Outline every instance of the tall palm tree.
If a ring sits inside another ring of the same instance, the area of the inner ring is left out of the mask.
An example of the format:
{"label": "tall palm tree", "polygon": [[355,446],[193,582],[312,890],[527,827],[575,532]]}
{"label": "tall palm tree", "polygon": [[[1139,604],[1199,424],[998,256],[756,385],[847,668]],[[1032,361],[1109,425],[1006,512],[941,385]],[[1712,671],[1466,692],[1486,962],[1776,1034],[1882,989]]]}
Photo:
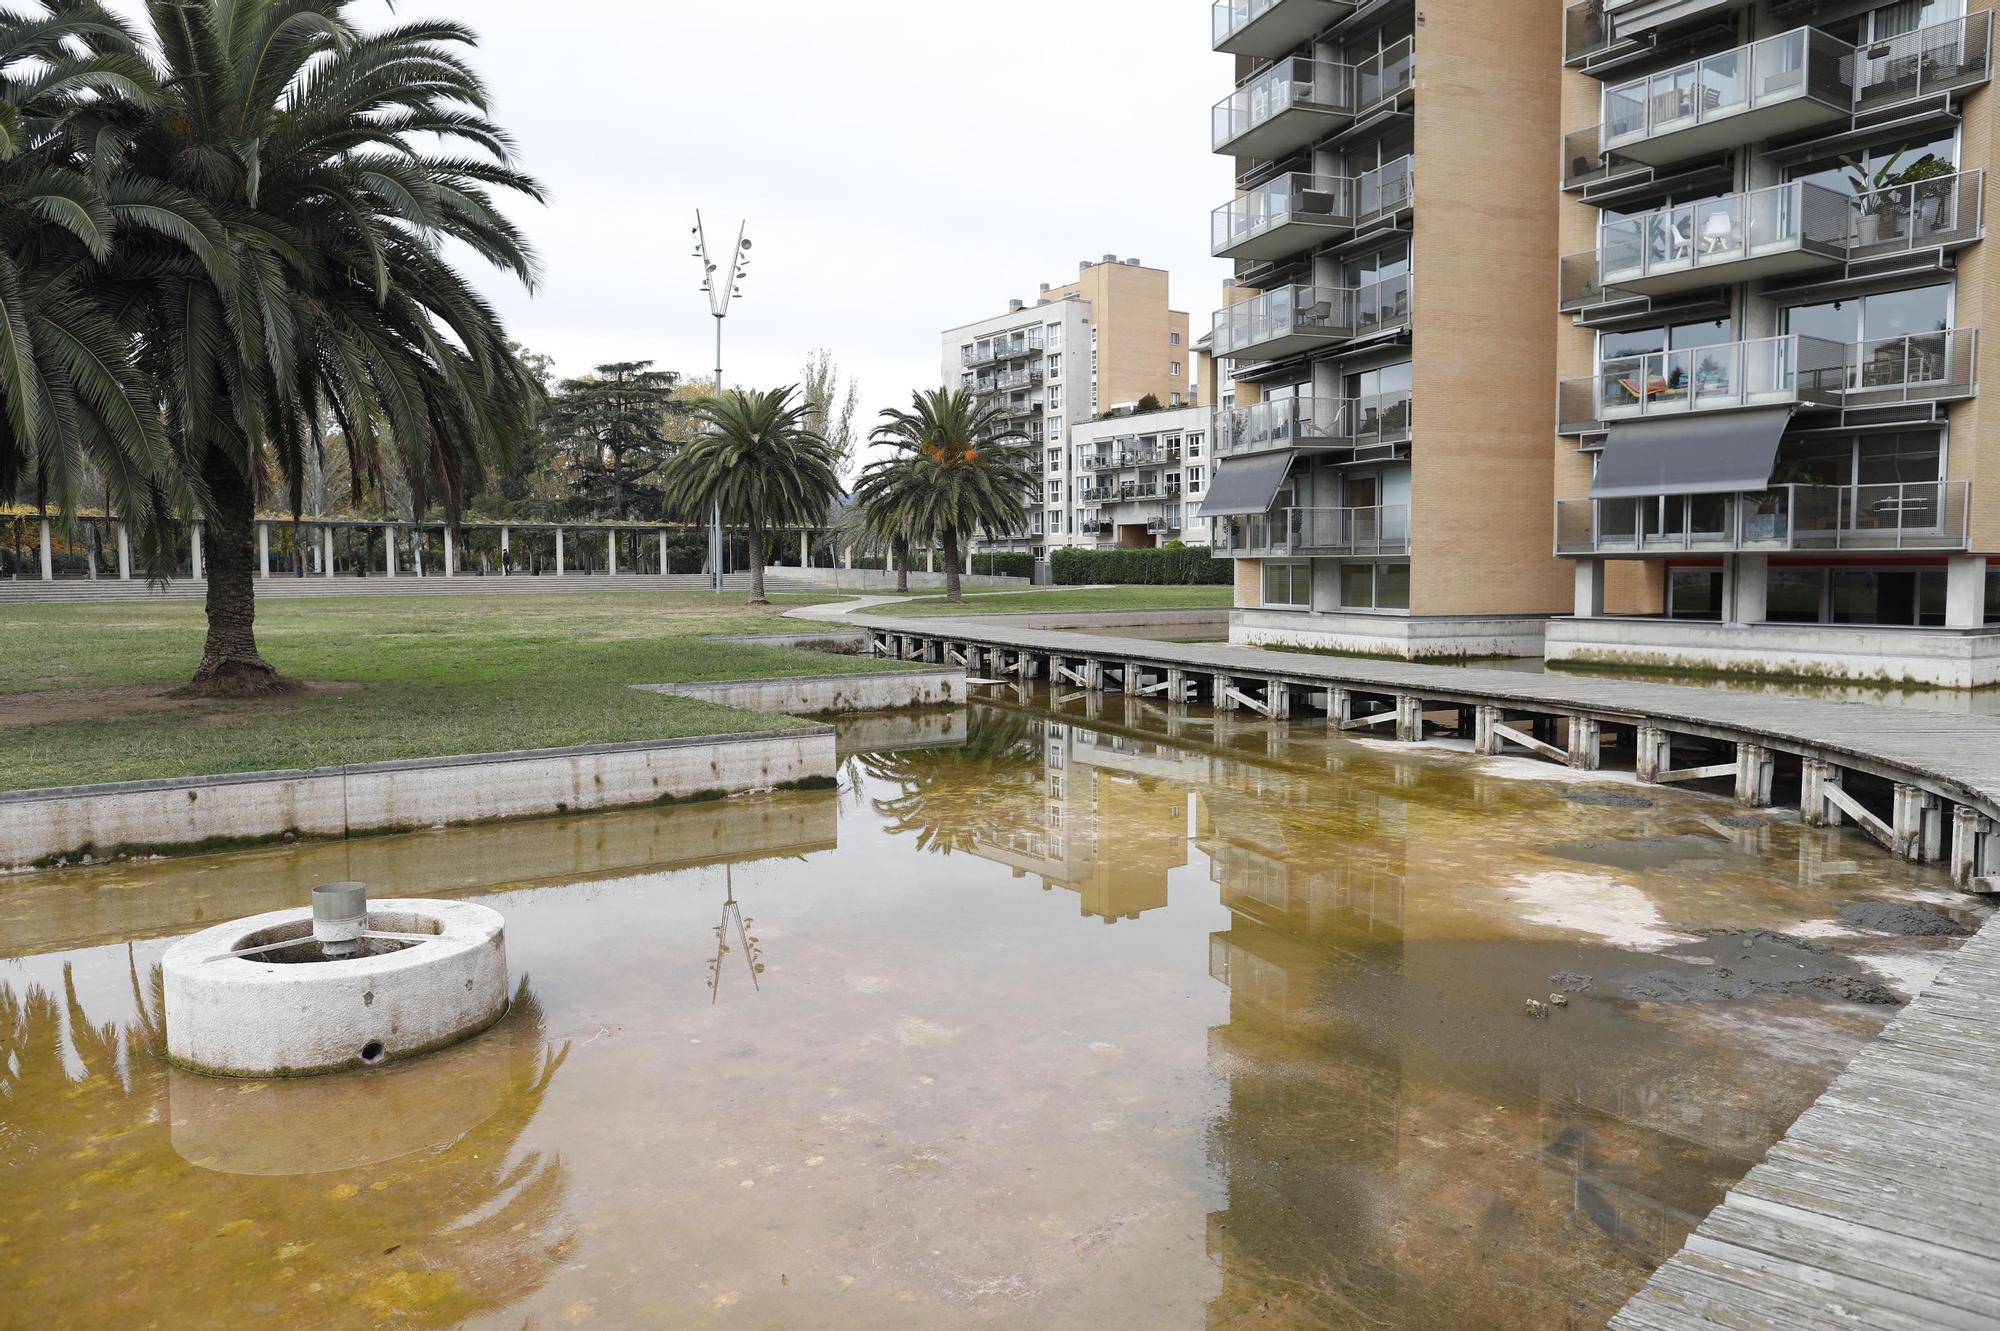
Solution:
{"label": "tall palm tree", "polygon": [[131,27],[90,0],[45,0],[32,11],[0,10],[0,503],[25,498],[73,524],[88,475],[100,479],[103,498],[133,525],[141,558],[150,568],[162,563],[169,541],[168,506],[185,495],[175,486],[162,421],[130,359],[128,338],[97,279],[118,238],[138,234],[185,238],[210,251],[221,233],[215,219],[183,193],[133,179],[123,170],[121,123],[158,98],[158,84]]}
{"label": "tall palm tree", "polygon": [[767,605],[764,573],[766,532],[777,527],[820,525],[832,500],[840,493],[839,449],[807,426],[808,405],[794,386],[762,392],[734,389],[698,402],[692,415],[710,431],[677,451],[662,472],[662,487],[669,512],[703,515],[718,507],[724,521],[748,528],[751,581],[750,605]]}
{"label": "tall palm tree", "polygon": [[1008,426],[1001,405],[966,388],[914,392],[911,410],[886,409],[872,439],[896,451],[869,468],[882,474],[875,490],[881,503],[901,514],[914,538],[939,540],[946,556],[946,599],[961,603],[961,545],[978,529],[1011,530],[1025,523],[1029,501],[1038,484],[1030,469],[1030,453],[1019,432]]}
{"label": "tall palm tree", "polygon": [[254,631],[254,520],[259,500],[281,485],[297,517],[307,454],[324,452],[330,425],[342,439],[355,498],[393,467],[406,483],[418,518],[436,505],[454,523],[494,452],[512,447],[537,403],[537,383],[511,351],[498,316],[449,262],[441,242],[453,241],[532,287],[536,264],[521,232],[493,205],[494,190],[540,200],[540,186],[511,165],[511,142],[487,114],[487,91],[462,54],[476,39],[458,23],[428,20],[365,33],[346,16],[357,0],[146,0],[162,92],[132,114],[124,169],[150,188],[193,195],[221,221],[224,244],[211,256],[200,234],[120,241],[108,272],[137,340],[139,367],[154,383],[169,441],[204,516],[208,635],[194,685],[210,692],[258,692],[283,686],[258,651]]}
{"label": "tall palm tree", "polygon": [[899,458],[866,468],[856,482],[854,498],[863,530],[871,542],[885,545],[897,580],[896,589],[899,593],[908,593],[912,541],[929,540],[931,534],[917,529],[917,516],[906,500],[916,488],[906,473],[913,464],[907,459]]}

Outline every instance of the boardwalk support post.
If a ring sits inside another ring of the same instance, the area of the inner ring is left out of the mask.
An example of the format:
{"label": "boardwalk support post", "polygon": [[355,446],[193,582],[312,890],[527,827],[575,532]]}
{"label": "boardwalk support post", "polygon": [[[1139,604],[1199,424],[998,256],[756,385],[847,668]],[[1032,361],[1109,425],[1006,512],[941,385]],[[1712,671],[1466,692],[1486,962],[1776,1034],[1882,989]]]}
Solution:
{"label": "boardwalk support post", "polygon": [[1639,781],[1647,783],[1657,783],[1662,773],[1671,769],[1671,738],[1668,732],[1656,726],[1642,724],[1635,730],[1635,770]]}
{"label": "boardwalk support post", "polygon": [[1578,716],[1570,719],[1568,752],[1569,764],[1574,769],[1585,771],[1598,771],[1601,767],[1602,730],[1600,722],[1594,718]]}
{"label": "boardwalk support post", "polygon": [[1474,743],[1475,753],[1486,756],[1499,756],[1503,751],[1503,741],[1500,731],[1503,721],[1503,711],[1498,706],[1483,704],[1476,707]]}
{"label": "boardwalk support post", "polygon": [[1900,784],[1895,789],[1891,852],[1912,863],[1930,863],[1939,859],[1942,852],[1942,821],[1939,797],[1917,787]]}
{"label": "boardwalk support post", "polygon": [[1334,687],[1328,690],[1328,722],[1334,729],[1344,729],[1353,719],[1353,695],[1350,689]]}
{"label": "boardwalk support post", "polygon": [[1842,783],[1842,769],[1822,760],[1806,759],[1802,768],[1801,799],[1801,818],[1808,827],[1839,827],[1844,820],[1840,806],[1831,802],[1827,794],[1828,789],[1838,789]]}
{"label": "boardwalk support post", "polygon": [[1975,809],[1959,806],[1953,812],[1951,845],[1951,872],[1954,883],[1961,887],[1970,887],[1975,880],[2000,870],[2000,846],[1996,846],[1995,825]]}
{"label": "boardwalk support post", "polygon": [[1408,695],[1397,695],[1395,723],[1397,741],[1409,743],[1418,743],[1424,740],[1424,709],[1421,699]]}
{"label": "boardwalk support post", "polygon": [[1773,789],[1775,774],[1775,757],[1770,751],[1760,746],[1740,742],[1737,747],[1736,800],[1743,805],[1760,808],[1769,807],[1773,800]]}

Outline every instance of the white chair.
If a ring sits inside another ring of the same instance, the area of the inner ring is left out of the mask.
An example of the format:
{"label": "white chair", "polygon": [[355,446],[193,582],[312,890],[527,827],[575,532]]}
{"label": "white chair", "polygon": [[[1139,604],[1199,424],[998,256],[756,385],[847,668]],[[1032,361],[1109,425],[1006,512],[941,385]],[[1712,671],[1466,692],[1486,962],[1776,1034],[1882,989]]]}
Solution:
{"label": "white chair", "polygon": [[1728,252],[1734,249],[1734,229],[1733,220],[1728,213],[1719,211],[1709,216],[1704,227],[1702,242],[1702,255],[1709,256]]}

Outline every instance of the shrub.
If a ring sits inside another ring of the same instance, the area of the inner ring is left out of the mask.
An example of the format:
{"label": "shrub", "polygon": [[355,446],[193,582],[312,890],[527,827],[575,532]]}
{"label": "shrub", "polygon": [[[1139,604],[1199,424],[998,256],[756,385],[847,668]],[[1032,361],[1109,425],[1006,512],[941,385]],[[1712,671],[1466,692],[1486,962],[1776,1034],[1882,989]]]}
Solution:
{"label": "shrub", "polygon": [[1212,558],[1206,547],[1182,547],[1177,549],[1093,550],[1072,549],[1056,550],[1051,556],[1051,581],[1058,585],[1114,584],[1121,585],[1228,585],[1234,581],[1234,566],[1231,561]]}
{"label": "shrub", "polygon": [[972,561],[972,573],[981,576],[1000,576],[1033,579],[1035,557],[1029,552],[997,552],[974,555]]}

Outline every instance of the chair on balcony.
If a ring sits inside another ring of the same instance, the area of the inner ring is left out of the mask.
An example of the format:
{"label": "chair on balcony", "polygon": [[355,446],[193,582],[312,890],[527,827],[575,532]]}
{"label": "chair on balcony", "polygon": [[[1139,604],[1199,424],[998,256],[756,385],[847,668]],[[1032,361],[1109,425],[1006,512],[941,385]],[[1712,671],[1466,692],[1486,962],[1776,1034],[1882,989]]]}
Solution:
{"label": "chair on balcony", "polygon": [[1710,215],[1703,229],[1701,251],[1702,257],[1707,257],[1734,252],[1737,248],[1733,218],[1726,212],[1718,211]]}

